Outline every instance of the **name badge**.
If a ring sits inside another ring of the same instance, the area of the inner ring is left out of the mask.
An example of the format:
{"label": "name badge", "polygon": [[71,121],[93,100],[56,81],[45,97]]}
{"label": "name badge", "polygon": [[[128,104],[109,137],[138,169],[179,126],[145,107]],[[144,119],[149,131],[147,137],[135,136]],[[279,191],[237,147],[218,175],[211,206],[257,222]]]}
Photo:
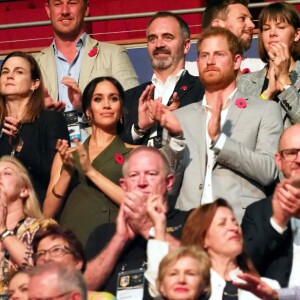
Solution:
{"label": "name badge", "polygon": [[72,110],[72,111],[63,112],[65,119],[67,123],[67,125],[68,125],[72,124],[77,123],[79,122],[78,118],[78,114],[76,110]]}
{"label": "name badge", "polygon": [[77,140],[81,141],[81,135],[80,124],[71,124],[67,126],[69,127],[68,128],[70,140],[71,142],[74,139],[79,139]]}
{"label": "name badge", "polygon": [[141,269],[136,269],[128,271],[120,272],[118,275],[117,291],[117,295],[116,295],[118,300],[143,300],[144,288],[144,276],[145,268],[139,268]]}

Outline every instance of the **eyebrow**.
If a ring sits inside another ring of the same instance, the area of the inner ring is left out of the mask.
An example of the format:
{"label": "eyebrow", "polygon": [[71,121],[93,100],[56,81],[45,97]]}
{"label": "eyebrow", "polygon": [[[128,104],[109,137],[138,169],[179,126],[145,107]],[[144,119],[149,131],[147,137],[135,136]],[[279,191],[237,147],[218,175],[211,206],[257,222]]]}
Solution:
{"label": "eyebrow", "polygon": [[[26,71],[25,68],[19,66],[14,68],[12,69],[15,70],[21,69],[25,71]],[[2,70],[9,70],[9,68],[7,67],[3,67]]]}
{"label": "eyebrow", "polygon": [[[102,93],[95,93],[95,95],[94,93],[92,97],[99,96],[104,96],[104,94]],[[108,96],[116,96],[120,97],[118,93],[109,93]]]}
{"label": "eyebrow", "polygon": [[[21,288],[25,286],[28,286],[28,283],[25,283],[21,284],[21,285],[17,287],[17,289]],[[14,289],[9,289],[8,292],[9,293],[14,291]]]}
{"label": "eyebrow", "polygon": [[[9,170],[10,170],[14,172],[15,173],[19,173],[11,167],[6,167],[2,169],[4,170],[2,171]],[[0,171],[1,171],[1,170],[0,169]]]}
{"label": "eyebrow", "polygon": [[43,251],[47,251],[52,248],[55,247],[59,247],[57,246],[62,247],[67,247],[68,249],[68,246],[59,244],[56,244],[47,249],[42,249],[35,251],[38,252]]}

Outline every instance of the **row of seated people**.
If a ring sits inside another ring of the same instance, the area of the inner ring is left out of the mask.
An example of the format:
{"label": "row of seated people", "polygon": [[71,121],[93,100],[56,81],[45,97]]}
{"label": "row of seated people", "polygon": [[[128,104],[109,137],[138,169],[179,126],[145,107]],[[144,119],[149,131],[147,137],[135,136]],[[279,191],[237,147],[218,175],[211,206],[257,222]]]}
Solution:
{"label": "row of seated people", "polygon": [[[267,237],[265,242],[253,235],[250,241],[246,236],[252,231],[247,228],[247,221],[243,221],[244,247],[241,228],[229,203],[222,199],[201,206],[189,212],[181,211],[168,206],[167,192],[171,189],[175,176],[165,156],[157,149],[150,147],[140,147],[132,151],[123,168],[123,188],[127,190],[115,224],[106,224],[99,226],[91,236],[85,249],[71,230],[62,228],[51,219],[43,219],[27,170],[14,158],[5,155],[0,162],[1,188],[1,242],[3,254],[1,270],[2,294],[14,292],[16,288],[8,290],[8,279],[14,270],[57,262],[82,271],[90,291],[99,289],[117,293],[119,300],[126,296],[135,299],[152,299],[148,294],[143,277],[147,261],[146,277],[150,284],[150,293],[157,298],[161,295],[167,299],[179,299],[175,296],[180,294],[181,299],[224,299],[228,296],[237,299],[257,299],[252,293],[238,289],[235,285],[245,288],[239,278],[247,279],[245,272],[252,275],[259,284],[267,282],[272,293],[263,299],[278,299],[279,285],[277,281],[265,278],[259,279],[259,274],[251,262],[245,250],[255,250],[255,244],[263,249],[274,243],[276,235],[278,244],[283,235],[269,225],[268,231],[260,234]],[[268,198],[251,205],[246,214],[253,219],[251,226],[256,228],[260,225],[255,219],[260,219],[255,212],[251,215],[252,208],[258,207],[266,202],[273,207],[273,221],[286,216],[288,211],[279,208],[284,201],[292,204],[293,200],[283,192],[294,192],[291,181],[285,180],[286,190],[281,183],[276,189],[273,199]],[[183,260],[180,264],[171,264],[169,270],[162,274],[158,273],[158,288],[154,285],[157,274],[157,267],[163,255],[168,252],[169,246],[183,252],[177,259],[191,255],[195,259],[202,259],[198,270],[197,264]],[[277,265],[281,262],[276,254],[280,252],[284,253],[287,245],[286,241],[271,252],[262,253],[261,261],[270,260],[271,254]],[[292,125],[283,135],[279,145],[290,143],[290,137],[300,130],[299,125]],[[177,248],[180,244],[184,246],[199,246],[200,250],[190,251]],[[284,268],[268,273],[279,280]],[[250,285],[250,289],[261,298],[264,292]],[[267,225],[269,221],[266,210],[261,210],[262,219]],[[291,227],[295,214],[291,214],[286,226]],[[292,278],[297,283],[297,267],[292,272]],[[36,289],[29,299],[42,296]],[[40,281],[45,285],[39,289],[47,293],[46,282]],[[90,292],[90,299],[102,295]],[[189,276],[197,276],[196,282],[188,280]],[[272,235],[272,241],[268,241],[268,234]],[[85,254],[89,260],[86,266]],[[299,211],[299,205],[293,209]],[[145,255],[147,247],[148,261]],[[196,285],[201,280],[203,284]],[[293,247],[297,250],[296,243]]]}
{"label": "row of seated people", "polygon": [[[40,182],[44,196],[48,187],[43,213],[48,217],[55,217],[62,210],[59,222],[72,229],[84,244],[97,225],[114,222],[127,189],[125,181],[120,181],[122,188],[118,185],[124,160],[133,147],[119,139],[119,128],[125,127],[122,137],[135,135],[142,140],[149,134],[149,139],[156,147],[161,147],[161,139],[150,137],[160,132],[159,122],[166,130],[167,154],[172,156],[174,152],[182,157],[169,158],[174,167],[180,161],[175,184],[170,201],[176,202],[179,209],[187,211],[221,196],[229,200],[240,222],[246,206],[255,201],[265,197],[265,187],[277,178],[277,172],[274,157],[282,127],[282,115],[285,124],[297,122],[298,100],[296,57],[288,58],[297,45],[299,25],[293,23],[299,16],[293,6],[280,3],[263,9],[261,36],[263,40],[263,32],[270,30],[269,36],[278,38],[277,19],[283,16],[284,29],[289,32],[289,48],[284,44],[287,34],[283,34],[281,43],[267,43],[269,66],[268,79],[261,94],[262,99],[272,90],[280,106],[274,101],[262,101],[236,91],[236,80],[242,57],[242,49],[235,36],[222,29],[211,30],[202,35],[198,45],[199,55],[198,63],[201,81],[189,75],[184,69],[184,54],[189,48],[189,40],[183,32],[188,26],[178,17],[168,13],[160,13],[150,22],[147,35],[149,52],[153,65],[156,88],[143,86],[124,93],[120,84],[111,78],[96,78],[89,83],[82,96],[76,80],[64,80],[75,108],[82,104],[82,109],[92,128],[90,136],[83,145],[75,141],[75,151],[69,148],[65,122],[60,113],[43,110],[43,84],[35,62],[29,56],[19,53],[8,56],[1,67],[2,118],[3,130],[1,150],[6,149],[1,155],[10,153],[24,162],[32,178],[36,180],[35,189]],[[278,157],[297,164],[297,148],[293,147],[283,149]],[[186,104],[184,100],[185,95],[194,102],[198,102],[176,112],[176,119],[170,111]],[[129,114],[136,108],[135,121],[131,122],[122,113],[122,99]],[[162,96],[159,91],[161,83],[171,83],[166,95]],[[151,101],[160,97],[167,99],[168,109],[158,101]],[[108,229],[102,232],[100,240],[107,234],[106,246],[111,237]],[[285,221],[279,220],[271,229],[277,225],[285,231]],[[282,182],[282,189],[291,192],[290,184]],[[203,103],[197,101],[202,98],[192,94],[205,92]],[[54,159],[49,187],[50,168],[57,147],[58,153]],[[232,4],[234,8],[248,9],[243,4]],[[138,98],[125,95],[139,90]],[[89,57],[94,58],[100,52],[96,49]],[[289,271],[285,276],[288,282],[292,266],[290,262]],[[57,110],[62,109],[64,105],[57,102]],[[132,183],[139,174],[132,173]],[[48,9],[55,9],[49,0]],[[147,179],[138,184],[147,186]],[[178,88],[177,94],[173,94],[175,84]],[[97,243],[97,239],[93,238],[91,243]],[[159,32],[158,28],[164,28],[163,32]],[[201,134],[203,140],[198,141]],[[259,255],[258,263],[262,262]]]}

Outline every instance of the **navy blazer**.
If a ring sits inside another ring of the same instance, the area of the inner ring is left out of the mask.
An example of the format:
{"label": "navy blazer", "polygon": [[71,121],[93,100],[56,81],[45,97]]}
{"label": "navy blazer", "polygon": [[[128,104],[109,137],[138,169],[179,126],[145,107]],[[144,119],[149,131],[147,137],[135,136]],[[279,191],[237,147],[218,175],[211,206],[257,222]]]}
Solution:
{"label": "navy blazer", "polygon": [[271,226],[270,219],[272,215],[272,196],[269,197],[249,205],[246,209],[242,222],[242,228],[244,239],[244,243],[246,251],[252,260],[257,270],[261,276],[277,280],[280,283],[281,287],[287,287],[292,268],[293,252],[293,239],[290,221],[287,230],[282,234],[280,234]]}
{"label": "navy blazer", "polygon": [[[149,134],[147,134],[142,138],[136,141],[132,140],[131,129],[133,124],[137,124],[138,120],[138,109],[139,99],[141,95],[147,86],[151,84],[151,82],[147,82],[136,87],[128,90],[125,93],[124,105],[125,107],[125,119],[124,128],[121,134],[122,139],[126,142],[132,144],[147,144],[149,138]],[[174,92],[177,92],[178,96],[180,100],[180,107],[202,100],[204,93],[204,89],[198,77],[190,75],[187,70],[184,75],[180,78],[175,87]]]}

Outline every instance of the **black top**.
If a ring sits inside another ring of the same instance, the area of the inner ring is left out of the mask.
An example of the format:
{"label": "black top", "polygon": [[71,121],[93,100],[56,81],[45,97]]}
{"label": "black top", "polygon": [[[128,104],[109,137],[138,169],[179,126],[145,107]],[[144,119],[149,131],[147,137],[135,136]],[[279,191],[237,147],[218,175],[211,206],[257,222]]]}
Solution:
{"label": "black top", "polygon": [[[145,267],[147,260],[147,255],[146,251],[147,245],[147,240],[140,236],[137,236],[125,250],[122,255],[121,255],[113,272],[101,290],[107,291],[113,294],[116,294],[116,290],[118,274],[122,271],[128,271]],[[105,224],[96,228],[90,236],[86,245],[85,252],[88,260],[93,259],[96,255],[100,253],[111,239],[115,233],[115,224]],[[188,216],[189,212],[184,211],[180,211],[176,209],[171,209],[167,215],[167,224],[168,232],[172,234],[176,238],[180,238],[181,234],[182,228]],[[145,279],[144,292],[144,300],[152,299],[148,292],[148,285]]]}
{"label": "black top", "polygon": [[[19,159],[25,166],[29,173],[35,190],[38,196],[41,205],[43,203],[50,178],[52,162],[56,153],[56,145],[57,139],[62,139],[69,140],[69,135],[66,123],[63,114],[59,112],[44,110],[41,114],[33,123],[23,123],[19,131],[22,139],[24,143],[21,151],[15,153],[15,157]],[[0,139],[0,156],[11,154],[12,148],[9,142],[9,136],[3,133]]]}
{"label": "black top", "polygon": [[[124,128],[121,134],[122,139],[126,142],[132,144],[147,144],[149,138],[149,134],[145,134],[145,136],[137,141],[133,141],[131,133],[132,125],[138,123],[138,107],[139,99],[141,95],[148,85],[152,84],[150,81],[141,85],[131,89],[127,90],[125,93],[124,105],[125,109],[125,119]],[[184,75],[179,79],[175,87],[174,92],[177,92],[180,102],[180,107],[202,100],[204,93],[204,89],[198,77],[190,75],[186,70]],[[158,130],[161,136],[162,130],[159,125]]]}
{"label": "black top", "polygon": [[288,223],[287,230],[282,234],[278,233],[269,222],[272,215],[272,197],[269,197],[251,204],[247,207],[241,224],[244,240],[245,249],[252,260],[257,270],[261,276],[277,280],[280,283],[281,287],[287,287],[292,267],[293,251],[293,237],[290,222]]}

